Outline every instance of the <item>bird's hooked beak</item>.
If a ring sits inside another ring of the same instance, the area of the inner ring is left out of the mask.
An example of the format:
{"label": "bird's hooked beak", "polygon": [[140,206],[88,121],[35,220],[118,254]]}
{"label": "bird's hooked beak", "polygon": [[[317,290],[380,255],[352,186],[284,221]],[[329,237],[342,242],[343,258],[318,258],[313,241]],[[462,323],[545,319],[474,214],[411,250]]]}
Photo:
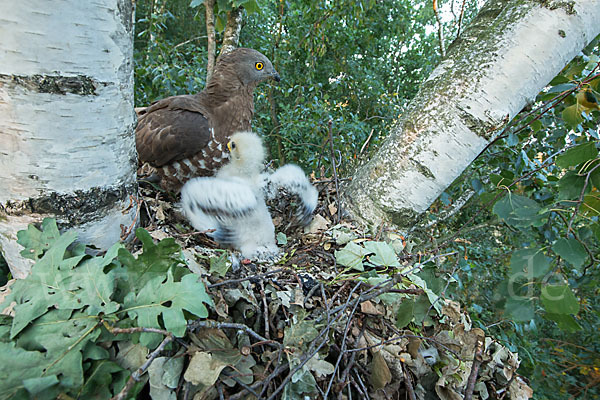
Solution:
{"label": "bird's hooked beak", "polygon": [[280,76],[276,70],[274,68],[273,71],[272,77],[276,82],[280,82]]}

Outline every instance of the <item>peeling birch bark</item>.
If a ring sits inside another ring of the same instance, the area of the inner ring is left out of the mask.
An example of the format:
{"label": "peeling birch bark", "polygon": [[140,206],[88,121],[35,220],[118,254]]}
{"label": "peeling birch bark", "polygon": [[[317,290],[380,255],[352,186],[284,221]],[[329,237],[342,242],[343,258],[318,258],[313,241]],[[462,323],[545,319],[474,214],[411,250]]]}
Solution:
{"label": "peeling birch bark", "polygon": [[7,261],[14,277],[22,278],[30,271],[31,261],[20,257],[21,246],[16,243],[16,232],[46,217],[54,217],[62,228],[75,228],[79,233],[79,240],[105,249],[120,239],[122,225],[131,227],[135,216],[135,206],[126,211],[131,196],[137,193],[134,131],[132,51],[133,9],[131,0],[99,0],[92,2],[73,0],[50,2],[42,0],[4,0],[0,4],[0,143],[0,250]]}
{"label": "peeling birch bark", "polygon": [[600,33],[600,3],[596,0],[553,1],[513,0],[489,0],[458,40],[449,47],[447,57],[433,72],[373,158],[357,171],[352,182],[344,190],[344,200],[347,210],[359,221],[372,228],[385,222],[407,229],[480,153],[506,123],[537,95],[550,80],[593,39]]}

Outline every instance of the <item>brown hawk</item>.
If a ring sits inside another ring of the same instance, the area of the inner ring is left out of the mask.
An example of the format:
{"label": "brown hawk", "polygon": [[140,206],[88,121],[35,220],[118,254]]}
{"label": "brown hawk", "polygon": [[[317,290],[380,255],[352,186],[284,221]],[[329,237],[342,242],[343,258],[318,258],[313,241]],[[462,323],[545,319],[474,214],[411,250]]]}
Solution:
{"label": "brown hawk", "polygon": [[173,96],[155,102],[148,107],[138,111],[138,124],[136,130],[136,145],[140,161],[147,162],[154,167],[161,179],[161,186],[168,190],[178,191],[187,180],[196,176],[212,176],[228,159],[229,155],[226,150],[226,146],[232,133],[250,129],[254,110],[253,91],[259,83],[268,79],[280,80],[279,75],[268,58],[256,50],[245,48],[238,48],[222,56],[217,62],[212,76],[206,88],[198,94]]}

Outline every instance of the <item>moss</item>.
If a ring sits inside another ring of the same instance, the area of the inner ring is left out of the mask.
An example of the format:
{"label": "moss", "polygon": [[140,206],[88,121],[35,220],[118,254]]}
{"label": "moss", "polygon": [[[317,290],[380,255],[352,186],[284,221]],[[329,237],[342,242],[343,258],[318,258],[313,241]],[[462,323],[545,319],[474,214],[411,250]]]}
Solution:
{"label": "moss", "polygon": [[569,15],[576,15],[577,13],[575,9],[575,2],[570,0],[565,1],[557,0],[537,0],[538,3],[547,8],[551,10],[561,9],[565,11]]}

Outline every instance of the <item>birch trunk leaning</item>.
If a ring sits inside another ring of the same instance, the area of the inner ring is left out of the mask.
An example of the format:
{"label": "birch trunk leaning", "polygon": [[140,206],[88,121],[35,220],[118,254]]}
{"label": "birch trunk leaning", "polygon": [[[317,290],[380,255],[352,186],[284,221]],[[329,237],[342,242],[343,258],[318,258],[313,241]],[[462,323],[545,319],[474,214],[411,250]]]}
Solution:
{"label": "birch trunk leaning", "polygon": [[344,199],[347,210],[359,221],[371,229],[385,222],[407,229],[478,155],[506,123],[540,92],[544,86],[600,32],[600,3],[596,0],[576,0],[567,2],[522,0],[489,0],[470,25],[448,50],[448,55],[433,72],[374,157],[356,172],[353,180],[344,191]]}
{"label": "birch trunk leaning", "polygon": [[39,0],[3,0],[0,4],[0,132],[0,250],[7,261],[14,277],[26,277],[32,262],[20,256],[21,246],[16,243],[16,233],[32,222],[39,222],[46,216],[56,217],[61,228],[76,227],[81,241],[105,248],[118,241],[121,235],[121,226],[130,227],[135,219],[136,206],[129,209],[130,196],[137,193],[134,131],[132,50],[133,8],[131,0],[99,0],[92,2],[76,0],[51,1]]}

